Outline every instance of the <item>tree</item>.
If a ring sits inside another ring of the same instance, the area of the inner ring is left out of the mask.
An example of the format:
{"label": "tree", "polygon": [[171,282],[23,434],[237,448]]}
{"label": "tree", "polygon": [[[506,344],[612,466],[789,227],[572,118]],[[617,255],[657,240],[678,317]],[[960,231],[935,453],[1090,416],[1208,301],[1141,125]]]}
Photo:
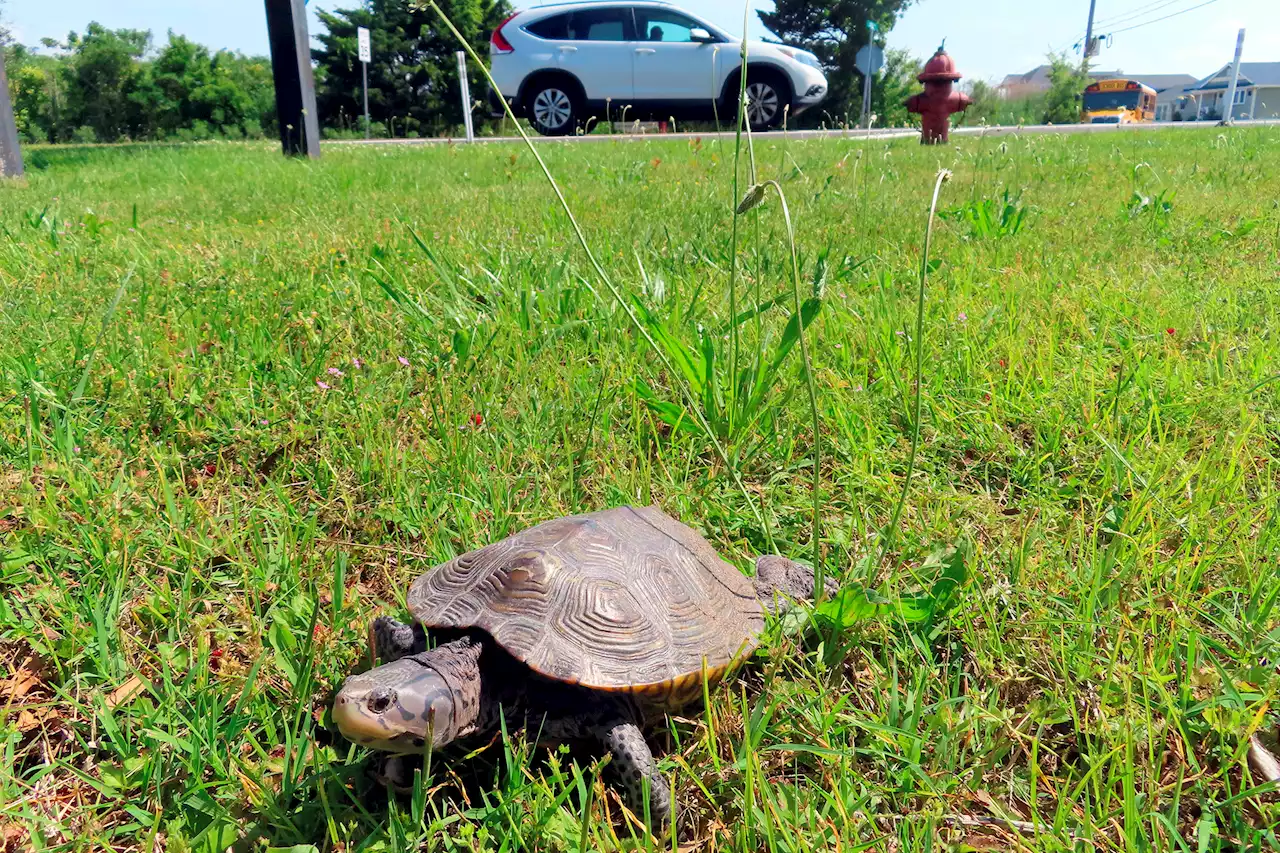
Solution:
{"label": "tree", "polygon": [[885,63],[879,75],[872,81],[872,112],[876,117],[876,125],[883,127],[904,126],[910,124],[910,116],[904,103],[907,98],[923,89],[923,85],[916,79],[923,67],[921,61],[904,49],[889,49],[885,55]]}
{"label": "tree", "polygon": [[1078,66],[1070,62],[1065,53],[1052,54],[1048,56],[1050,63],[1049,77],[1051,86],[1046,94],[1044,111],[1042,121],[1046,123],[1059,124],[1079,123],[1081,117],[1081,105],[1084,89],[1088,84],[1089,78],[1083,66]]}
{"label": "tree", "polygon": [[969,107],[959,118],[959,124],[966,125],[995,124],[996,115],[1000,108],[1001,103],[997,89],[985,80],[976,79],[969,82],[966,88],[973,103]]}
{"label": "tree", "polygon": [[156,123],[157,135],[165,136],[187,131],[221,130],[232,135],[261,135],[264,125],[273,119],[273,91],[268,59],[248,57],[227,50],[211,54],[207,48],[170,31],[168,42],[149,66],[146,84],[138,97],[149,104]]}
{"label": "tree", "polygon": [[55,59],[36,55],[20,44],[12,44],[6,51],[11,100],[18,132],[22,138],[34,142],[38,141],[51,142],[55,141],[56,102],[51,98],[57,67]]}
{"label": "tree", "polygon": [[[460,46],[433,10],[414,8],[404,0],[369,0],[364,7],[317,13],[326,31],[316,36],[322,47],[312,51],[317,65],[317,105],[324,123],[338,127],[358,125],[363,112],[360,65],[357,55],[357,26],[369,28],[373,61],[368,66],[370,119],[420,133],[439,131],[462,123],[455,55]],[[483,53],[490,34],[507,12],[506,0],[441,0],[440,7],[475,50]],[[483,78],[473,69],[471,92],[484,92]]]}
{"label": "tree", "polygon": [[99,141],[114,141],[145,129],[152,122],[143,105],[132,97],[140,87],[144,74],[140,61],[148,49],[151,38],[149,31],[127,29],[110,30],[96,23],[90,23],[84,35],[70,34],[67,45],[72,54],[62,69],[67,91],[67,108],[72,126],[90,128]]}
{"label": "tree", "polygon": [[769,30],[785,42],[803,47],[817,55],[826,70],[830,89],[822,110],[841,118],[855,113],[860,106],[861,76],[855,64],[857,50],[869,43],[872,33],[868,28],[868,22],[875,23],[882,34],[891,29],[902,12],[911,4],[912,0],[839,0],[826,4],[802,0],[775,0],[773,12],[758,11],[759,18]]}

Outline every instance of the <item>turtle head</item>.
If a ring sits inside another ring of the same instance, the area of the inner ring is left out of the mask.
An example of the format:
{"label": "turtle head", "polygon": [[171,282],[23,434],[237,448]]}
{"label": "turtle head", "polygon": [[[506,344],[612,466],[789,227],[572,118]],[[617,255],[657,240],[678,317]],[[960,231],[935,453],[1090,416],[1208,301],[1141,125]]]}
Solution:
{"label": "turtle head", "polygon": [[416,753],[428,748],[439,748],[472,731],[479,716],[480,682],[478,663],[481,645],[470,638],[442,645],[431,651],[408,656],[346,679],[334,702],[333,717],[341,733],[350,740],[374,749],[398,753]]}

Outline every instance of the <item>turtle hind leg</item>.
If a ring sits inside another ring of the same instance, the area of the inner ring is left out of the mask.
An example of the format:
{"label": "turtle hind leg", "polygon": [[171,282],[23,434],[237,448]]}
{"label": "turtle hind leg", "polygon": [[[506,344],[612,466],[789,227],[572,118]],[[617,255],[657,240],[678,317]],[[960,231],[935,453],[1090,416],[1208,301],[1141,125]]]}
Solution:
{"label": "turtle hind leg", "polygon": [[386,616],[381,616],[374,620],[370,629],[370,643],[376,659],[389,663],[409,655],[425,652],[427,648],[426,632],[419,623],[407,624]]}
{"label": "turtle hind leg", "polygon": [[672,802],[667,780],[657,768],[657,763],[638,725],[632,719],[619,717],[603,721],[591,728],[591,734],[599,740],[611,756],[608,772],[613,776],[612,782],[622,788],[625,803],[631,811],[643,819],[646,814],[646,794],[649,823],[655,834],[659,834],[669,823]]}
{"label": "turtle hind leg", "polygon": [[[756,574],[753,580],[757,594],[766,608],[773,612],[786,609],[786,600],[809,601],[815,597],[815,576],[812,568],[777,555],[764,555],[756,560]],[[828,597],[839,592],[839,583],[829,576],[824,579],[824,592]],[[775,599],[781,595],[781,606],[775,605]]]}

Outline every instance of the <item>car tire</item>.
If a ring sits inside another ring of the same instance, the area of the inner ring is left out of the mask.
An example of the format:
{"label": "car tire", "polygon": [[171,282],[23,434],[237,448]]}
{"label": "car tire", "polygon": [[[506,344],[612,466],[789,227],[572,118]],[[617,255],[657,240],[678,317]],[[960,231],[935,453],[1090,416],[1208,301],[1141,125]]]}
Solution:
{"label": "car tire", "polygon": [[580,102],[572,88],[562,81],[554,79],[534,84],[530,89],[527,104],[528,117],[531,124],[538,133],[545,136],[563,136],[573,134],[578,126],[581,109]]}
{"label": "car tire", "polygon": [[748,72],[746,91],[748,100],[747,111],[748,121],[752,132],[762,132],[772,130],[779,126],[785,118],[790,101],[788,86],[776,74],[761,72]]}

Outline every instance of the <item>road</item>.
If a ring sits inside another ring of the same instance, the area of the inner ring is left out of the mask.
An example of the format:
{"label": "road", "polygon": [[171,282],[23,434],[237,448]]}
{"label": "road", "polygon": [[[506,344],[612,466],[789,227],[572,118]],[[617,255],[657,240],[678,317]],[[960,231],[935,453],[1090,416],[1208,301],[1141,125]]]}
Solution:
{"label": "road", "polygon": [[[958,137],[975,136],[990,137],[1008,135],[1150,132],[1168,130],[1222,130],[1214,121],[1196,122],[1165,122],[1127,125],[1095,124],[1001,126],[953,128],[951,134]],[[920,132],[914,129],[882,129],[777,131],[753,134],[758,141],[785,138],[789,140],[822,139],[879,139],[918,138]],[[599,133],[567,137],[532,137],[538,141],[563,144],[595,142],[653,140],[677,140],[734,138],[733,131],[716,132],[632,133],[605,134]],[[326,140],[323,144],[376,145],[421,145],[454,144],[465,141],[457,138],[434,138],[350,140]],[[1280,119],[1237,121],[1236,127],[1280,127]],[[507,143],[523,141],[519,136],[477,137],[477,142]]]}

